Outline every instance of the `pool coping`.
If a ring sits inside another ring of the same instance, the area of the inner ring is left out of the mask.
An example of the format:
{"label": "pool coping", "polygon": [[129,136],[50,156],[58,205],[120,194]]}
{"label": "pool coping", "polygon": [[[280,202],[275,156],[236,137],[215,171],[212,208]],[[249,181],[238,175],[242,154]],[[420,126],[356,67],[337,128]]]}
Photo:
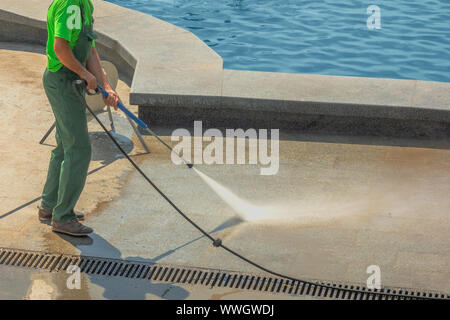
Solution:
{"label": "pool coping", "polygon": [[[237,110],[241,112],[260,112],[262,116],[273,117],[274,112],[285,115],[296,114],[344,116],[371,118],[416,120],[450,122],[450,83],[425,81],[305,74],[294,74],[223,69],[223,59],[195,35],[188,31],[149,15],[99,0],[93,0],[95,8],[95,29],[99,36],[97,46],[102,58],[112,61],[118,67],[122,78],[131,86],[129,102],[144,110],[152,107],[175,108],[177,113],[198,108],[216,110],[222,118],[228,116],[226,110]],[[0,41],[25,42],[46,45],[46,13],[51,0],[3,0],[0,4],[0,21],[2,25]]]}

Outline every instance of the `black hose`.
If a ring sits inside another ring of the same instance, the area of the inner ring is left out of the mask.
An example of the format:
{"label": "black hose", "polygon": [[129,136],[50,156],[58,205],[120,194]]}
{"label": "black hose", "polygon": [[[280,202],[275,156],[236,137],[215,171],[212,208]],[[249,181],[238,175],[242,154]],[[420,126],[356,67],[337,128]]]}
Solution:
{"label": "black hose", "polygon": [[[278,277],[305,284],[312,286],[335,290],[337,289],[349,292],[354,292],[364,294],[378,294],[382,296],[391,296],[401,298],[416,298],[411,296],[393,293],[385,293],[377,290],[369,291],[354,289],[347,289],[339,288],[329,285],[302,280],[290,276],[284,275],[266,268],[245,257],[224,245],[220,239],[215,239],[186,215],[161,191],[129,156],[111,134],[92,110],[87,104],[85,100],[76,87],[77,84],[80,85],[84,83],[79,80],[73,81],[72,86],[76,94],[82,103],[92,115],[120,151],[134,167],[153,188],[177,211],[180,215],[197,229],[205,236],[210,239],[215,247],[221,247],[233,255],[261,270]],[[422,299],[425,297],[417,297]],[[428,296],[426,299],[430,299]]]}
{"label": "black hose", "polygon": [[148,177],[124,150],[103,124],[97,116],[88,105],[83,97],[77,89],[76,85],[80,83],[79,80],[75,80],[72,84],[73,89],[80,100],[83,104],[96,120],[112,141],[127,159],[135,168],[152,186],[172,207],[189,222],[201,232],[213,241],[216,241],[210,235],[195,223],[188,217],[167,197]]}

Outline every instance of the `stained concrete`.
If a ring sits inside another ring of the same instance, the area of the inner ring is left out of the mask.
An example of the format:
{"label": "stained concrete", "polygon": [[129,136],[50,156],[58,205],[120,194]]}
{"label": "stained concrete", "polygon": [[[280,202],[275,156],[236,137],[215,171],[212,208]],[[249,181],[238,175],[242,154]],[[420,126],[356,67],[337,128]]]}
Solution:
{"label": "stained concrete", "polygon": [[[153,138],[146,137],[152,153],[145,155],[122,115],[114,113],[122,143],[153,181],[187,214],[215,237],[220,237],[225,244],[268,268],[294,277],[365,284],[367,279],[366,268],[370,265],[380,265],[382,285],[433,290],[449,293],[449,234],[450,148],[448,136],[420,140],[403,138],[302,135],[295,132],[282,131],[280,145],[280,169],[276,176],[260,176],[258,165],[198,165],[197,168],[230,189],[243,199],[262,206],[275,206],[295,220],[284,220],[281,216],[277,223],[239,221],[231,208],[225,203],[190,169],[172,164],[168,151]],[[177,214],[130,166],[93,122],[89,124],[94,153],[86,188],[77,207],[87,215],[86,224],[95,228],[95,233],[90,237],[77,239],[52,233],[49,225],[38,223],[35,206],[39,203],[53,140],[49,138],[48,145],[39,145],[38,141],[54,120],[42,89],[41,80],[45,57],[29,46],[17,47],[3,43],[0,53],[0,70],[9,70],[0,74],[1,107],[0,130],[1,155],[0,184],[0,246],[76,254],[253,272],[260,271],[222,250],[214,248],[209,241]],[[119,92],[126,99],[129,88],[120,81]],[[167,138],[171,130],[161,128],[157,131]],[[29,51],[20,53],[16,49]]]}
{"label": "stained concrete", "polygon": [[[153,281],[94,275],[80,274],[80,288],[74,288],[70,289],[67,285],[67,281],[71,275],[67,273],[52,273],[44,271],[3,266],[0,269],[0,300],[85,300],[89,299],[96,300],[114,299],[127,300],[235,300],[288,300],[300,298],[291,295],[266,292],[256,292],[237,289],[223,288],[217,288],[211,289],[207,287],[175,283],[164,283]],[[309,297],[302,297],[302,299],[313,300]]]}

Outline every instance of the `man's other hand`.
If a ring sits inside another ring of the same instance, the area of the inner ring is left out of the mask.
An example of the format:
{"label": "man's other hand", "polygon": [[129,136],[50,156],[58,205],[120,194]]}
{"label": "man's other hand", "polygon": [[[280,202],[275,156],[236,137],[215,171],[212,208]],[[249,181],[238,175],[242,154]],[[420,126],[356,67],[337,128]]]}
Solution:
{"label": "man's other hand", "polygon": [[83,70],[85,71],[80,75],[82,79],[86,81],[87,83],[86,89],[87,87],[87,89],[92,91],[96,89],[97,87],[97,80],[95,76],[87,70]]}
{"label": "man's other hand", "polygon": [[104,98],[104,101],[106,105],[114,107],[115,110],[119,109],[118,108],[118,104],[120,100],[118,94],[110,87],[105,88],[105,90],[108,94],[108,98]]}

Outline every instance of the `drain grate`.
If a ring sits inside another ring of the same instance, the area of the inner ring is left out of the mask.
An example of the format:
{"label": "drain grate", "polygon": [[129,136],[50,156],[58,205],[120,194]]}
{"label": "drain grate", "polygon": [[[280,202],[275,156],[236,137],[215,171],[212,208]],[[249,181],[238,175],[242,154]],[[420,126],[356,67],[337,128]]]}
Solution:
{"label": "drain grate", "polygon": [[111,277],[124,277],[132,279],[145,279],[153,281],[206,286],[210,288],[222,287],[299,296],[309,296],[330,299],[373,300],[401,300],[424,299],[450,299],[449,295],[433,292],[428,292],[385,287],[379,290],[371,290],[363,286],[322,282],[311,283],[261,275],[253,275],[239,272],[175,266],[115,259],[81,256],[76,256],[54,253],[41,252],[4,248],[0,248],[0,265],[4,265],[40,269],[55,272],[65,271],[71,265],[77,265],[84,274],[99,275]]}

